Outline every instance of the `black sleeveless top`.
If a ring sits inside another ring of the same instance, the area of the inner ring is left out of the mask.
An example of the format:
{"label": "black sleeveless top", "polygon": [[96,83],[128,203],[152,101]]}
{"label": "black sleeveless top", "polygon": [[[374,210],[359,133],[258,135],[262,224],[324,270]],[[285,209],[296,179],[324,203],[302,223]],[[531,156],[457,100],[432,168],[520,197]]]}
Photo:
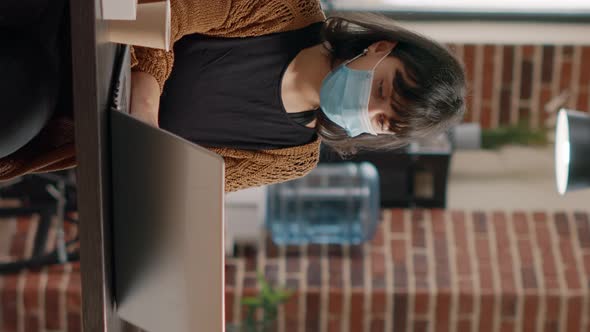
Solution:
{"label": "black sleeveless top", "polygon": [[160,101],[159,121],[160,127],[197,144],[209,147],[227,147],[250,150],[286,148],[310,143],[317,138],[316,130],[304,126],[314,119],[314,111],[290,114],[285,111],[281,97],[281,85],[283,74],[292,60],[301,50],[321,43],[320,32],[323,23],[320,22],[298,30],[248,38],[215,38],[196,34],[185,36],[174,45],[175,63],[170,77],[166,82]]}

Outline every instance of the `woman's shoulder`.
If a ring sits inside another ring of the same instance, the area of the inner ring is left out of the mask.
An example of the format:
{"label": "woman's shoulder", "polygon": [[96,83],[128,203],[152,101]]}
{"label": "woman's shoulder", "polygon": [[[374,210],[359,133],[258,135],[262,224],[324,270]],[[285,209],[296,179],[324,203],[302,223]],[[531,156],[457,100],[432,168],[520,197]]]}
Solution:
{"label": "woman's shoulder", "polygon": [[303,28],[311,24],[325,20],[325,16],[321,8],[319,0],[268,0],[264,1],[254,0],[234,0],[230,6],[228,16],[224,23],[216,29],[209,32],[206,34],[228,37],[241,37],[256,36],[280,32],[295,30]]}

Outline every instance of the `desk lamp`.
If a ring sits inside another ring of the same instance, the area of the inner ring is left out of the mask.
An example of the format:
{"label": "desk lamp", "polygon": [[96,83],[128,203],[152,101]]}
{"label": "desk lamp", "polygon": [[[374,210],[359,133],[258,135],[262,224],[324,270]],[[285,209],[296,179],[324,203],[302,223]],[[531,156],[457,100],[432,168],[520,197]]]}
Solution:
{"label": "desk lamp", "polygon": [[555,170],[557,187],[559,194],[563,195],[569,191],[585,188],[590,186],[590,115],[577,111],[565,109],[561,109],[557,114],[555,145]]}

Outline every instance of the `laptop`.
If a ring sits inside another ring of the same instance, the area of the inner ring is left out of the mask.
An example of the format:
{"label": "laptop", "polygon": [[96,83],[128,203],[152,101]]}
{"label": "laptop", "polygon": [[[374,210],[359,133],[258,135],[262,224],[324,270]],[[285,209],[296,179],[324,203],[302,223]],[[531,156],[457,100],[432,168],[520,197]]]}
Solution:
{"label": "laptop", "polygon": [[225,331],[224,297],[224,165],[222,157],[164,130],[150,126],[129,115],[120,107],[111,109],[110,114],[113,232],[114,246],[113,250],[116,311],[121,318],[149,332],[164,332]]}

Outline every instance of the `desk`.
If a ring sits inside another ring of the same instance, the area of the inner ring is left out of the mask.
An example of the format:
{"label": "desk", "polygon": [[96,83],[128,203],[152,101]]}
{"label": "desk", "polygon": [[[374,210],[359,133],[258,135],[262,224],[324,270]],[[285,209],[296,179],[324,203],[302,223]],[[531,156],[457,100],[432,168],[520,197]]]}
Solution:
{"label": "desk", "polygon": [[105,22],[96,19],[100,0],[81,0],[70,2],[72,51],[73,105],[75,115],[78,191],[78,202],[80,223],[79,232],[81,251],[82,313],[84,331],[95,332],[104,331],[113,332],[138,330],[120,320],[114,311],[112,284],[111,214],[109,160],[107,126],[107,111],[108,93],[111,80],[116,49],[115,45],[105,42]]}

